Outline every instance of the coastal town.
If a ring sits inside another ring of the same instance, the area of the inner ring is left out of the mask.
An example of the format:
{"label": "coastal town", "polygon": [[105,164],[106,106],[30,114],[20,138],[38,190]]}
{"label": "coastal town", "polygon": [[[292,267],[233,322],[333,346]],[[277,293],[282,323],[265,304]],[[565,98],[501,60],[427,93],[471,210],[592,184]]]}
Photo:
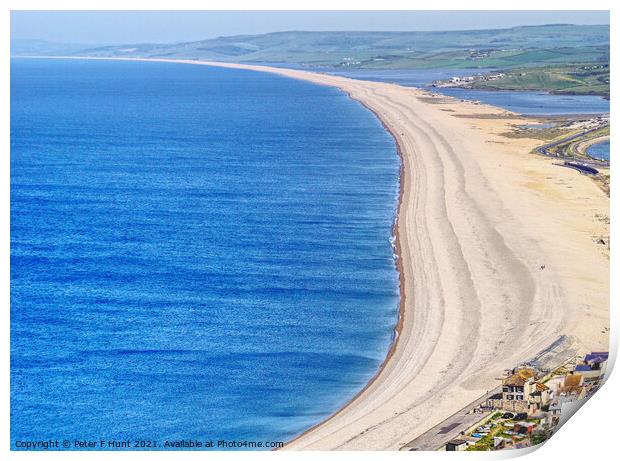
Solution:
{"label": "coastal town", "polygon": [[548,439],[578,407],[581,401],[593,395],[605,381],[609,352],[592,352],[586,355],[574,357],[570,361],[551,371],[538,369],[530,365],[524,365],[508,371],[501,379],[501,385],[496,392],[486,398],[470,413],[480,415],[479,420],[461,432],[459,436],[446,442],[439,450],[452,451],[489,451],[524,448],[542,443]]}
{"label": "coastal town", "polygon": [[486,82],[495,81],[506,77],[506,74],[501,72],[495,72],[497,73],[482,74],[482,73],[473,75],[465,76],[454,76],[446,80],[436,80],[429,86],[438,88],[447,87],[466,87],[471,84],[475,82]]}

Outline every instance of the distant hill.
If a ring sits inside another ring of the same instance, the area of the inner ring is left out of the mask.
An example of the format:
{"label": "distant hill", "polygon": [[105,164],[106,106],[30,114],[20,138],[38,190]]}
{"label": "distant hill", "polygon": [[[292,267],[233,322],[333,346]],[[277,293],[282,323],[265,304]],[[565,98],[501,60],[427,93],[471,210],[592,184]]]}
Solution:
{"label": "distant hill", "polygon": [[76,44],[58,43],[35,39],[11,39],[11,55],[58,55],[73,54],[87,48],[92,48],[92,45],[80,44]]}
{"label": "distant hill", "polygon": [[152,57],[280,64],[309,67],[362,68],[510,68],[537,65],[609,61],[609,26],[583,26],[564,24],[553,25],[516,27],[508,29],[426,32],[312,32],[296,31],[222,37],[206,40],[172,44],[130,44],[119,46],[83,47],[75,45],[50,44],[46,49],[46,42],[36,41],[11,43],[12,54],[33,55],[37,54],[91,56]]}

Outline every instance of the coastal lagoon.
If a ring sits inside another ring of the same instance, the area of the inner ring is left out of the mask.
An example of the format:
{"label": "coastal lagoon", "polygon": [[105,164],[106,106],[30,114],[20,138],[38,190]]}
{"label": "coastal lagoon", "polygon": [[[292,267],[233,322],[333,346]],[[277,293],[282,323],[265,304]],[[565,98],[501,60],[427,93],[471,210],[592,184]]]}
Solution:
{"label": "coastal lagoon", "polygon": [[600,96],[552,94],[540,91],[512,91],[482,90],[462,88],[452,88],[428,87],[432,82],[438,80],[447,80],[454,76],[469,76],[489,72],[493,69],[416,69],[414,70],[361,70],[334,72],[331,73],[357,79],[395,83],[405,86],[413,86],[460,99],[477,101],[506,109],[524,115],[558,115],[581,114],[595,114],[610,113],[610,101]]}
{"label": "coastal lagoon", "polygon": [[610,141],[608,140],[603,142],[594,144],[587,148],[587,154],[593,157],[601,160],[605,160],[610,161]]}
{"label": "coastal lagoon", "polygon": [[318,423],[351,399],[376,373],[392,341],[399,303],[399,282],[390,241],[398,197],[399,160],[393,139],[371,113],[337,89],[263,73],[170,63],[13,59],[11,65],[11,440],[34,439],[136,439],[157,441],[185,439],[284,441]]}
{"label": "coastal lagoon", "polygon": [[445,95],[467,100],[474,100],[506,109],[519,114],[528,115],[560,115],[583,114],[599,114],[610,113],[610,102],[601,96],[552,94],[539,91],[503,91],[479,90],[460,88],[432,88],[431,90]]}

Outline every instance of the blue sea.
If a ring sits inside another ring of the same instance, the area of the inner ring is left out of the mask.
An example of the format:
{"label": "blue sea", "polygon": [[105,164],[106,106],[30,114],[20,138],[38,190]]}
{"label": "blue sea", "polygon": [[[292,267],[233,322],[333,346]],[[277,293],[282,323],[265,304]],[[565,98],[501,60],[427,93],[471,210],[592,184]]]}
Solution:
{"label": "blue sea", "polygon": [[391,344],[398,311],[399,285],[391,239],[398,197],[399,162],[394,141],[374,115],[336,89],[263,73],[167,63],[13,59],[11,63],[11,448],[28,441],[66,441],[74,448],[74,441],[155,441],[160,449],[166,440],[286,441],[327,417],[348,401],[375,375]]}
{"label": "blue sea", "polygon": [[600,96],[586,95],[560,95],[539,91],[511,91],[483,90],[460,88],[443,88],[427,87],[435,80],[446,80],[454,76],[467,76],[487,73],[493,69],[403,69],[401,70],[356,70],[333,72],[329,73],[365,80],[396,83],[405,86],[414,86],[461,99],[479,101],[525,115],[539,115],[601,114],[610,112],[610,101]]}

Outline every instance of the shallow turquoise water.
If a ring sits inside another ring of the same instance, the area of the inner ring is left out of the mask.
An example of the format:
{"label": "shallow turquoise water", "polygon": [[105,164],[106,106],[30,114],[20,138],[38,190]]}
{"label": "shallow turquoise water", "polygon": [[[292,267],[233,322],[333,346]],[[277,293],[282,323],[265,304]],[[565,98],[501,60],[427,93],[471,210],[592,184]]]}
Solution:
{"label": "shallow turquoise water", "polygon": [[370,112],[335,89],[262,73],[176,64],[154,63],[13,59],[11,75],[11,441],[36,440],[152,440],[158,442],[182,439],[284,441],[325,418],[356,394],[376,372],[391,343],[399,302],[398,281],[390,238],[397,203],[399,164],[393,139]]}

